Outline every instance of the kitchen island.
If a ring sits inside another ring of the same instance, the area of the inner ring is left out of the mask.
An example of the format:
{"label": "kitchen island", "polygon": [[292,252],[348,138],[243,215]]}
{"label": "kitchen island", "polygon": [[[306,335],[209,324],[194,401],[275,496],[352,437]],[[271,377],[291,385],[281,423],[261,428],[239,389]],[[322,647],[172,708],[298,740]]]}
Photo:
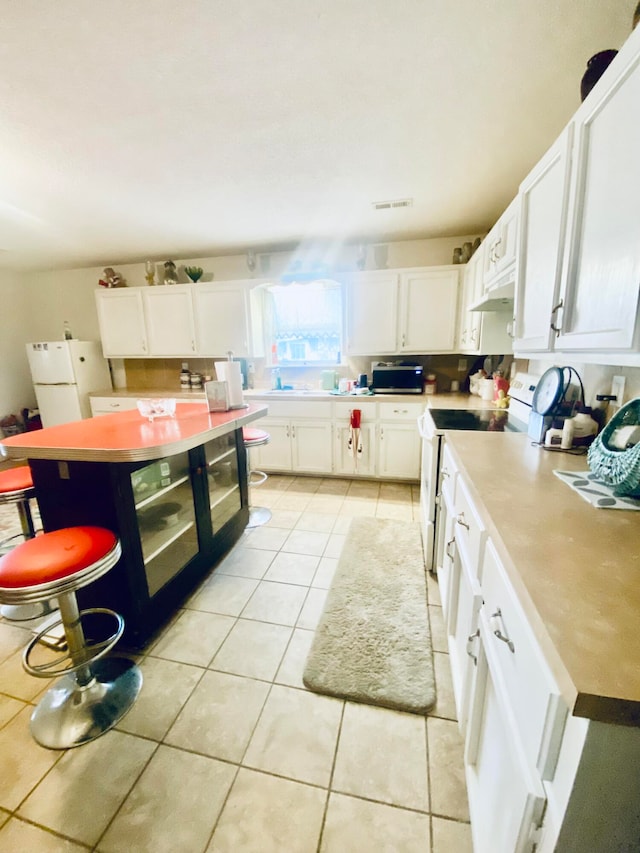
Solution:
{"label": "kitchen island", "polygon": [[0,455],[13,459],[29,459],[44,531],[75,525],[98,525],[113,530],[122,542],[122,556],[117,566],[95,583],[79,591],[78,598],[82,607],[110,607],[124,615],[127,641],[138,647],[171,615],[199,581],[239,538],[248,522],[248,492],[242,427],[266,415],[267,406],[253,403],[244,409],[211,414],[205,403],[177,403],[175,416],[146,420],[136,409],[34,431],[1,441]]}

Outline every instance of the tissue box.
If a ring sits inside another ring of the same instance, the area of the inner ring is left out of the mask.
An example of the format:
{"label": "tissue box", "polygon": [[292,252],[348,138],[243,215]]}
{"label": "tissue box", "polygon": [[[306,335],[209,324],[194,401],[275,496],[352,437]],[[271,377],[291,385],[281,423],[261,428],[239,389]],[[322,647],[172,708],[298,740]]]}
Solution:
{"label": "tissue box", "polygon": [[204,384],[204,385],[209,412],[228,411],[230,407],[229,402],[228,385],[226,381],[220,381],[212,380]]}

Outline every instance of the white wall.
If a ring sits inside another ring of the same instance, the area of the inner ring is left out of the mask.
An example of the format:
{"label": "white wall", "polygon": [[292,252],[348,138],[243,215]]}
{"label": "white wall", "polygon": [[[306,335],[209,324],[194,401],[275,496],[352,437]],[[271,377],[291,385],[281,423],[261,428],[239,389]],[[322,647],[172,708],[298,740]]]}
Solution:
{"label": "white wall", "polygon": [[21,409],[33,407],[35,403],[35,397],[31,383],[26,356],[25,344],[31,337],[33,328],[32,324],[37,308],[30,297],[30,289],[23,274],[0,269],[0,417],[10,414],[20,415]]}

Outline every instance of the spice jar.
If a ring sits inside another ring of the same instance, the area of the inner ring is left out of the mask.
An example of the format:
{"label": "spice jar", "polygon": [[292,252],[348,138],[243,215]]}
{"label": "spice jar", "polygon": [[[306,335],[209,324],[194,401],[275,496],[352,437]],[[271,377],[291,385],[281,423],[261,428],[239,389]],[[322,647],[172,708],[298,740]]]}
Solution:
{"label": "spice jar", "polygon": [[202,375],[198,373],[191,373],[190,378],[190,387],[193,391],[193,389],[202,389]]}
{"label": "spice jar", "polygon": [[437,389],[437,382],[435,374],[428,374],[426,379],[425,386],[425,394],[435,394]]}

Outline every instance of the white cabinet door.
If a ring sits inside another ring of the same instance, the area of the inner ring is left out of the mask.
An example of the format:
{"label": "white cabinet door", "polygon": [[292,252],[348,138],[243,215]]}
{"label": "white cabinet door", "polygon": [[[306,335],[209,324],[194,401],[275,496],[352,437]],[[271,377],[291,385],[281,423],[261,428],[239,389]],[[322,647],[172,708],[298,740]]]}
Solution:
{"label": "white cabinet door", "polygon": [[363,272],[352,276],[347,283],[347,339],[346,346],[348,355],[367,355],[393,353],[397,352],[398,292],[398,274],[394,272]]}
{"label": "white cabinet door", "polygon": [[462,288],[458,340],[458,349],[462,352],[475,353],[479,352],[482,313],[467,310],[481,295],[479,291],[477,271],[482,268],[482,258],[478,250],[466,266],[464,272]]}
{"label": "white cabinet door", "polygon": [[636,351],[639,345],[638,310],[640,291],[640,124],[637,117],[640,100],[640,52],[634,54],[625,53],[626,62],[617,57],[601,87],[596,87],[576,115],[568,244],[563,275],[561,330],[556,341],[556,350]]}
{"label": "white cabinet door", "polygon": [[192,285],[176,285],[147,288],[143,289],[143,297],[149,344],[149,354],[155,356],[181,356],[192,355],[196,352],[192,297]]}
{"label": "white cabinet door", "polygon": [[377,469],[379,477],[419,480],[420,466],[420,437],[414,421],[410,423],[397,423],[386,421],[381,421],[378,428],[378,454]]}
{"label": "white cabinet door", "polygon": [[250,465],[252,469],[261,469],[277,471],[292,471],[291,434],[289,419],[266,418],[260,419],[260,428],[268,432],[270,436],[270,440],[268,444],[253,448],[250,452]]}
{"label": "white cabinet door", "polygon": [[459,267],[435,267],[429,269],[400,273],[400,332],[399,351],[404,352],[416,353],[425,352],[450,352],[455,350],[458,301],[459,275]]}
{"label": "white cabinet door", "polygon": [[230,349],[236,357],[245,357],[250,355],[249,338],[249,321],[248,292],[245,284],[221,283],[198,285],[194,291],[194,298],[197,350],[199,355],[224,357]]}
{"label": "white cabinet door", "polygon": [[530,853],[534,847],[535,832],[541,824],[545,801],[543,785],[528,768],[513,734],[513,722],[509,716],[498,684],[492,676],[484,650],[485,635],[481,629],[480,641],[477,646],[478,660],[474,679],[465,753],[466,778],[474,849],[475,853]]}
{"label": "white cabinet door", "polygon": [[453,556],[450,564],[451,576],[449,582],[449,594],[447,628],[449,655],[459,728],[463,734],[466,730],[474,666],[477,662],[477,643],[478,613],[483,601],[477,579],[464,565],[460,550],[453,544],[448,547],[448,555],[453,547]]}
{"label": "white cabinet door", "polygon": [[511,277],[516,258],[519,205],[518,196],[510,204],[490,231],[485,240],[483,287],[485,292],[503,283]]}
{"label": "white cabinet door", "polygon": [[105,357],[149,356],[149,352],[141,289],[125,288],[96,291],[96,302],[103,352]]}
{"label": "white cabinet door", "polygon": [[559,295],[565,232],[570,168],[570,148],[573,128],[569,126],[523,182],[520,187],[521,212],[519,246],[516,267],[516,322],[514,348],[518,351],[551,351],[555,336],[553,328]]}
{"label": "white cabinet door", "polygon": [[300,420],[291,422],[290,427],[292,446],[292,468],[294,472],[332,473],[332,430],[330,421],[306,421]]}
{"label": "white cabinet door", "polygon": [[348,476],[373,476],[375,472],[375,428],[373,424],[361,424],[358,447],[354,443],[350,428],[341,421],[335,426],[333,466],[333,473]]}

